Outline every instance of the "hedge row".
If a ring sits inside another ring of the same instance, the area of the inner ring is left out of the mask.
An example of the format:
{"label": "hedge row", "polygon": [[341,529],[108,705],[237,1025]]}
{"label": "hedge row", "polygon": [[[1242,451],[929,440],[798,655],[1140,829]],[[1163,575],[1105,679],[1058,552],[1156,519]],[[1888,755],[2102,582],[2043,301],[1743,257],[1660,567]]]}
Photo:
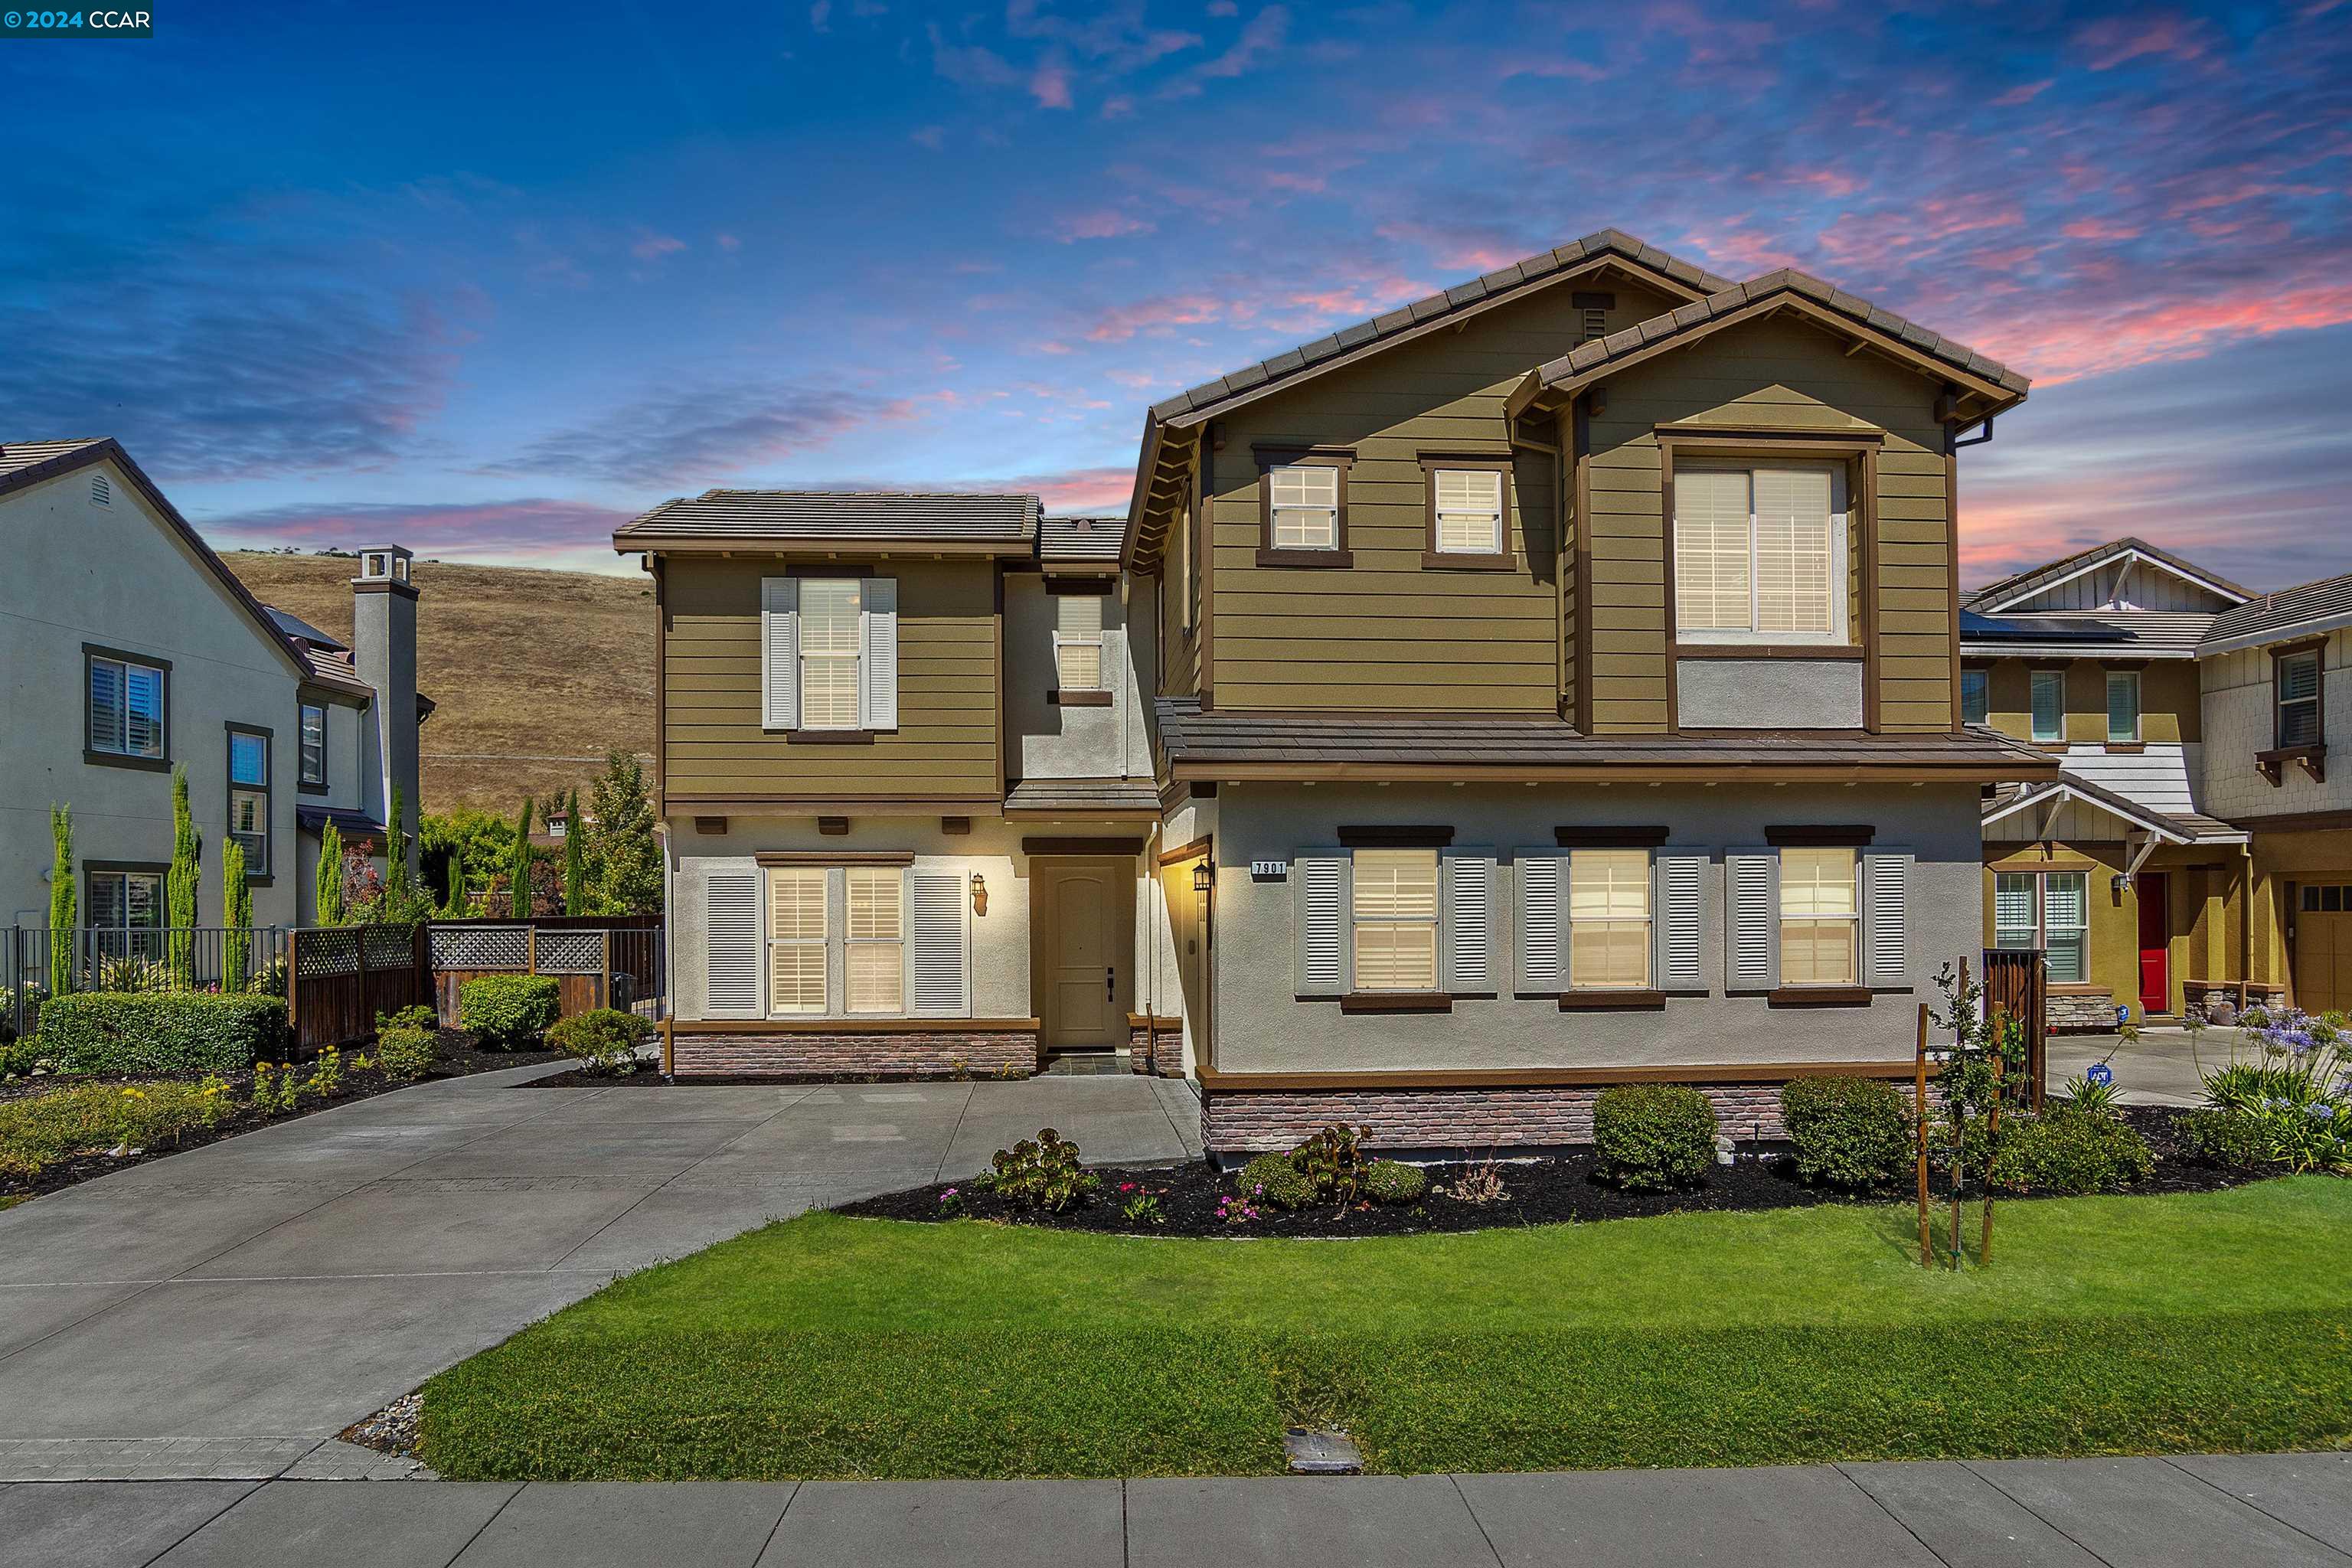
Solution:
{"label": "hedge row", "polygon": [[287,1005],[282,997],[237,994],[91,992],[51,997],[41,1005],[38,1033],[44,1055],[70,1072],[173,1074],[239,1071],[258,1059],[277,1059],[285,1054],[290,1037]]}

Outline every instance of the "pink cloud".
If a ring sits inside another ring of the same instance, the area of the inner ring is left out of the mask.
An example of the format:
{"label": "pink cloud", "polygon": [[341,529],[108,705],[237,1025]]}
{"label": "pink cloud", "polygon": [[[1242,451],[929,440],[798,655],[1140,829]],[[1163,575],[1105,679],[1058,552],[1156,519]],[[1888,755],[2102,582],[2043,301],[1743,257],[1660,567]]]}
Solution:
{"label": "pink cloud", "polygon": [[653,260],[664,256],[686,250],[688,247],[685,241],[674,236],[639,229],[639,237],[631,246],[631,254],[641,260]]}
{"label": "pink cloud", "polygon": [[1991,106],[1997,108],[2018,107],[2031,102],[2054,84],[2054,79],[2043,79],[2036,81],[2021,84],[1990,100]]}
{"label": "pink cloud", "polygon": [[1090,341],[1114,342],[1129,341],[1139,331],[1167,329],[1173,326],[1206,323],[1220,320],[1223,312],[1218,300],[1204,294],[1178,294],[1151,298],[1102,310],[1084,332]]}
{"label": "pink cloud", "polygon": [[715,236],[715,242],[722,251],[732,253],[740,250],[741,241],[738,236],[728,232],[720,232]]}
{"label": "pink cloud", "polygon": [[2176,15],[2154,16],[2110,16],[2092,21],[2077,30],[2073,40],[2084,53],[2089,69],[2105,71],[2142,58],[2169,58],[2192,64],[2205,58],[2209,47],[2196,25]]}
{"label": "pink cloud", "polygon": [[2199,357],[2226,344],[2294,331],[2313,330],[2352,322],[2352,282],[2327,278],[2279,288],[2247,286],[2189,298],[2158,293],[2087,309],[2064,301],[2005,310],[1988,342],[1994,345],[2005,337],[2015,343],[2022,363],[2043,386],[2153,363]]}
{"label": "pink cloud", "polygon": [[1061,243],[1068,244],[1082,240],[1113,238],[1154,232],[1157,226],[1147,220],[1111,209],[1095,210],[1065,216],[1055,222],[1055,237]]}
{"label": "pink cloud", "polygon": [[1053,109],[1068,109],[1073,106],[1069,72],[1064,65],[1050,62],[1041,65],[1033,74],[1027,86],[1031,95],[1040,107]]}
{"label": "pink cloud", "polygon": [[499,563],[567,563],[611,570],[617,560],[608,547],[611,531],[635,514],[627,510],[566,500],[531,498],[493,501],[441,503],[300,502],[211,518],[201,530],[222,548],[351,547],[368,540],[392,540],[427,556]]}
{"label": "pink cloud", "polygon": [[2074,221],[2063,226],[2061,232],[2068,237],[2089,241],[2122,241],[2138,237],[2142,231],[2138,226],[2105,219],[2093,218]]}

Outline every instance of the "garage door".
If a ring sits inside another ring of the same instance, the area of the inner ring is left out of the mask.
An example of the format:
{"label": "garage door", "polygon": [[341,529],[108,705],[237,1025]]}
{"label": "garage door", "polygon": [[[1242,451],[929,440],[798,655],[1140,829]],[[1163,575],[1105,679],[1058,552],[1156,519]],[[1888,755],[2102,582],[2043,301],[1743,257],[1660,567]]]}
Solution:
{"label": "garage door", "polygon": [[2344,882],[2310,883],[2300,887],[2294,937],[2294,976],[2297,1004],[2307,1012],[2352,1011],[2352,878]]}

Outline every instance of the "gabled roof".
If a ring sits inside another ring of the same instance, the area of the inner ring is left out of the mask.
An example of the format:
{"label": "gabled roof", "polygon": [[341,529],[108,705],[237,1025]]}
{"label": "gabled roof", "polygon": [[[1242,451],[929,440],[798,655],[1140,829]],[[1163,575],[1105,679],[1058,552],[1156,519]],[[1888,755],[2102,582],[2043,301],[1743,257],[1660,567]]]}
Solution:
{"label": "gabled roof", "polygon": [[2260,595],[2217,616],[2200,646],[2200,654],[2212,654],[2322,634],[2352,625],[2352,573]]}
{"label": "gabled roof", "polygon": [[1031,494],[921,491],[711,490],[694,498],[675,498],[624,525],[612,536],[615,551],[717,549],[738,544],[843,546],[899,546],[983,554],[1028,553],[1034,549],[1042,504]]}
{"label": "gabled roof", "polygon": [[279,629],[289,637],[301,639],[314,649],[344,650],[349,646],[289,612],[275,605],[264,605],[264,609]]}
{"label": "gabled roof", "polygon": [[1039,558],[1045,563],[1060,563],[1115,564],[1120,558],[1128,520],[1121,514],[1073,516],[1044,516],[1039,524]]}
{"label": "gabled roof", "polygon": [[1513,418],[1537,405],[1562,402],[1594,381],[1733,324],[1785,306],[1794,307],[1827,325],[1844,330],[1891,356],[1963,383],[1986,404],[1966,416],[1972,422],[2022,400],[2031,385],[2027,377],[1979,353],[1795,268],[1781,268],[1723,289],[1636,326],[1582,345],[1529,373],[1506,404]]}
{"label": "gabled roof", "polygon": [[1993,616],[1964,607],[1960,613],[1961,653],[1979,657],[2056,657],[2190,659],[2198,656],[2200,643],[2218,616],[2210,612],[2085,610]]}
{"label": "gabled roof", "polygon": [[2192,814],[2169,814],[2148,807],[2077,773],[2067,772],[2055,780],[2003,786],[1985,800],[1980,811],[1980,828],[2030,808],[2076,800],[2104,811],[2147,833],[2161,843],[2245,843],[2246,832],[2217,818]]}
{"label": "gabled roof", "polygon": [[1964,602],[1968,607],[1989,612],[2000,610],[2126,556],[2147,563],[2223,598],[2242,604],[2252,596],[2250,590],[2137,537],[2126,536],[2090,547],[1999,580],[1969,595]]}

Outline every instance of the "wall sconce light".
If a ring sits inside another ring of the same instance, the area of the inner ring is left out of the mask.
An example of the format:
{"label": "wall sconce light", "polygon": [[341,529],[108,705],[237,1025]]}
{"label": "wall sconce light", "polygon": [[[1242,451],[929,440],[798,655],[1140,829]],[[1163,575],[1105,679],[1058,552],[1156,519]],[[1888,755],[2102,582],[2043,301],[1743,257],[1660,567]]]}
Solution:
{"label": "wall sconce light", "polygon": [[987,890],[982,873],[976,870],[970,875],[973,913],[978,916],[984,916],[987,909]]}
{"label": "wall sconce light", "polygon": [[1215,886],[1215,876],[1213,868],[1204,860],[1195,867],[1192,875],[1192,885],[1196,893],[1205,895],[1213,893]]}

